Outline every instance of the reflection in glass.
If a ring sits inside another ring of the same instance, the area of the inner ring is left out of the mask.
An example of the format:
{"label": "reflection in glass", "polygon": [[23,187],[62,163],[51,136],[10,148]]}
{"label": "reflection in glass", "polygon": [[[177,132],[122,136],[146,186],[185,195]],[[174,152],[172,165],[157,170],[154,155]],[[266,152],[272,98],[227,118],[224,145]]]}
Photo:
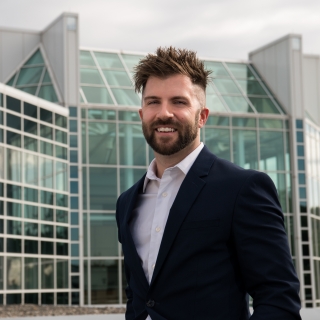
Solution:
{"label": "reflection in glass", "polygon": [[69,276],[68,267],[68,260],[57,260],[57,288],[68,288],[68,274]]}
{"label": "reflection in glass", "polygon": [[17,130],[21,130],[21,118],[17,116],[7,113],[7,126]]}
{"label": "reflection in glass", "polygon": [[52,128],[45,125],[42,125],[41,123],[40,128],[40,135],[43,139],[44,138],[48,139],[53,140],[53,130]]}
{"label": "reflection in glass", "polygon": [[87,66],[95,66],[95,64],[90,52],[89,51],[85,51],[81,50],[80,53],[80,65]]}
{"label": "reflection in glass", "polygon": [[260,170],[275,171],[281,170],[285,170],[284,151],[284,145],[283,132],[271,131],[260,131]]}
{"label": "reflection in glass", "polygon": [[25,267],[24,265],[25,273],[25,277],[24,275],[25,281],[25,289],[38,289],[38,258],[25,258]]}
{"label": "reflection in glass", "polygon": [[42,237],[53,238],[53,226],[51,225],[47,225],[41,224],[41,235]]}
{"label": "reflection in glass", "polygon": [[81,68],[80,71],[80,80],[82,84],[104,84],[100,74],[98,70],[97,69]]}
{"label": "reflection in glass", "polygon": [[112,123],[94,122],[88,122],[88,129],[89,155],[89,162],[92,164],[116,164],[117,145],[116,144],[116,124]]}
{"label": "reflection in glass", "polygon": [[229,108],[232,112],[241,112],[248,113],[246,112],[253,113],[253,111],[246,99],[240,96],[222,96]]}
{"label": "reflection in glass", "polygon": [[119,124],[119,136],[120,158],[120,164],[129,165],[141,165],[146,166],[146,143],[142,131],[141,124]]}
{"label": "reflection in glass", "polygon": [[30,104],[26,102],[24,102],[24,114],[30,117],[32,117],[36,119],[37,119],[37,107],[34,105]]}
{"label": "reflection in glass", "polygon": [[21,101],[17,99],[7,95],[6,97],[7,105],[6,104],[7,109],[9,109],[16,112],[20,113],[21,111]]}
{"label": "reflection in glass", "polygon": [[30,68],[21,68],[18,79],[17,78],[16,86],[19,86],[29,84],[38,84],[40,81],[41,75],[43,71],[43,67],[34,67]]}
{"label": "reflection in glass", "polygon": [[213,82],[214,84],[221,94],[240,94],[240,90],[232,79],[214,79]]}
{"label": "reflection in glass", "polygon": [[125,71],[106,70],[103,70],[103,73],[109,85],[113,86],[132,86],[132,83],[130,79]]}
{"label": "reflection in glass", "polygon": [[118,250],[117,229],[115,217],[114,215],[98,214],[90,214],[90,243],[91,255],[92,257],[103,256],[118,256]]}
{"label": "reflection in glass", "polygon": [[133,70],[134,67],[138,64],[140,60],[144,58],[144,56],[140,56],[127,54],[123,54],[121,55],[125,63],[129,70]]}
{"label": "reflection in glass", "polygon": [[142,169],[124,168],[120,168],[120,194],[128,189],[136,182],[146,173],[146,169]]}
{"label": "reflection in glass", "polygon": [[17,257],[7,257],[7,289],[12,290],[21,289],[21,273],[22,269],[21,258]]}
{"label": "reflection in glass", "polygon": [[27,136],[24,136],[24,148],[28,150],[37,152],[38,150],[38,140]]}
{"label": "reflection in glass", "polygon": [[89,103],[103,104],[107,104],[114,105],[113,101],[106,88],[102,87],[95,87],[83,86],[81,87],[85,95],[88,102]]}
{"label": "reflection in glass", "polygon": [[53,156],[53,144],[43,141],[40,141],[40,151],[41,153],[46,155]]}
{"label": "reflection in glass", "polygon": [[276,114],[280,114],[280,112],[273,102],[268,98],[259,98],[249,97],[250,100],[253,105],[259,114],[260,113],[265,113]]}
{"label": "reflection in glass", "polygon": [[46,158],[39,157],[40,163],[40,185],[47,188],[53,188],[53,160]]}
{"label": "reflection in glass", "polygon": [[116,100],[118,104],[119,105],[138,106],[142,105],[139,97],[135,92],[133,89],[121,89],[113,88],[111,89]]}
{"label": "reflection in glass", "polygon": [[257,142],[257,136],[256,131],[250,130],[243,130],[233,129],[233,149],[234,163],[246,169],[258,169],[258,163]]}
{"label": "reflection in glass", "polygon": [[53,102],[58,102],[58,99],[54,88],[53,85],[42,85],[39,91],[38,97],[42,98],[43,99]]}
{"label": "reflection in glass", "polygon": [[36,254],[38,253],[38,243],[40,242],[31,240],[26,240],[24,241],[25,245],[25,253]]}
{"label": "reflection in glass", "polygon": [[21,152],[16,150],[12,150],[8,148],[7,151],[7,178],[10,180],[14,181],[21,182]]}
{"label": "reflection in glass", "polygon": [[64,223],[68,223],[68,212],[63,210],[60,210],[56,209],[56,222]]}
{"label": "reflection in glass", "polygon": [[50,208],[41,207],[41,220],[52,221],[53,221],[53,210],[54,209]]}
{"label": "reflection in glass", "polygon": [[41,285],[42,289],[53,289],[54,287],[54,263],[52,259],[46,259],[42,258],[41,261]]}
{"label": "reflection in glass", "polygon": [[33,121],[26,119],[24,119],[24,132],[27,132],[31,134],[36,135],[38,134],[37,123]]}
{"label": "reflection in glass", "polygon": [[232,125],[238,127],[256,127],[256,119],[254,118],[241,118],[236,117],[232,118]]}
{"label": "reflection in glass", "polygon": [[68,180],[67,177],[68,171],[67,173],[68,165],[69,164],[58,161],[56,161],[56,184],[55,189],[57,190],[64,191],[68,191],[67,180]]}
{"label": "reflection in glass", "polygon": [[60,239],[68,239],[68,229],[67,227],[57,226],[56,227],[56,237]]}
{"label": "reflection in glass", "polygon": [[21,235],[21,221],[13,220],[7,220],[7,233],[10,234],[17,235]]}
{"label": "reflection in glass", "polygon": [[123,66],[117,54],[115,53],[98,52],[94,52],[94,54],[101,68],[118,68],[123,69]]}
{"label": "reflection in glass", "polygon": [[39,49],[30,57],[30,59],[24,64],[27,65],[31,65],[44,64],[44,59],[43,61],[42,55]]}
{"label": "reflection in glass", "polygon": [[226,112],[226,108],[223,104],[219,97],[215,94],[207,93],[206,98],[206,105],[210,112]]}
{"label": "reflection in glass", "polygon": [[17,147],[21,147],[21,135],[11,131],[7,130],[7,143],[8,145],[12,145]]}
{"label": "reflection in glass", "polygon": [[68,256],[68,243],[63,243],[57,242],[56,245],[56,253],[57,255]]}
{"label": "reflection in glass", "polygon": [[254,80],[238,80],[238,82],[246,95],[267,95],[267,94],[262,87],[258,81]]}
{"label": "reflection in glass", "polygon": [[278,129],[282,129],[283,127],[283,121],[279,119],[259,119],[259,124],[260,128],[264,128],[269,129],[273,128]]}
{"label": "reflection in glass", "polygon": [[118,288],[118,260],[91,260],[91,273],[91,304],[112,304],[119,303]]}
{"label": "reflection in glass", "polygon": [[230,132],[228,129],[206,128],[205,131],[205,143],[209,150],[219,157],[230,161],[231,160],[230,149]]}
{"label": "reflection in glass", "polygon": [[38,202],[38,190],[30,188],[25,187],[24,190],[24,200],[34,202]]}
{"label": "reflection in glass", "polygon": [[38,157],[35,155],[27,153],[25,153],[24,162],[24,163],[25,183],[34,185],[38,185]]}
{"label": "reflection in glass", "polygon": [[279,199],[282,209],[284,213],[288,212],[288,210],[286,200],[287,189],[286,188],[286,175],[284,174],[279,174],[271,172],[272,173],[268,172],[268,174],[273,181],[278,192]]}
{"label": "reflection in glass", "polygon": [[211,70],[212,72],[210,75],[210,77],[214,78],[219,77],[230,77],[229,73],[227,71],[221,62],[209,61],[204,61],[205,68],[208,70]]}
{"label": "reflection in glass", "polygon": [[115,210],[115,206],[117,197],[117,182],[116,169],[110,168],[90,168],[89,172],[90,186],[89,184],[90,196],[90,209],[95,210]]}
{"label": "reflection in glass", "polygon": [[249,68],[248,65],[244,64],[236,63],[227,63],[227,65],[230,71],[231,71],[235,78],[240,78],[255,79],[254,75],[253,74]]}
{"label": "reflection in glass", "polygon": [[25,222],[24,224],[25,234],[26,236],[30,236],[37,237],[38,235],[38,225],[37,223]]}

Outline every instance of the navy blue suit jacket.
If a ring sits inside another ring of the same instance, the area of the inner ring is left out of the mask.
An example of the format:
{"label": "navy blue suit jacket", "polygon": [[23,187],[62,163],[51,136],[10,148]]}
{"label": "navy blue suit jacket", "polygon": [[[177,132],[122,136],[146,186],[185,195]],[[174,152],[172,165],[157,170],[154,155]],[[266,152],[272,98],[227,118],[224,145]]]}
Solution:
{"label": "navy blue suit jacket", "polygon": [[[153,320],[186,320],[190,319],[209,320],[295,320],[300,319],[299,283],[292,262],[283,220],[283,216],[274,184],[266,174],[256,171],[243,169],[227,161],[217,158],[204,147],[183,181],[169,214],[150,286],[147,281],[129,229],[130,218],[138,193],[142,191],[144,177],[118,198],[116,214],[120,241],[123,248],[125,268],[128,285],[126,291],[128,300],[127,304],[126,319],[144,320],[149,314]],[[247,293],[253,297],[254,314],[250,317],[247,299]]]}

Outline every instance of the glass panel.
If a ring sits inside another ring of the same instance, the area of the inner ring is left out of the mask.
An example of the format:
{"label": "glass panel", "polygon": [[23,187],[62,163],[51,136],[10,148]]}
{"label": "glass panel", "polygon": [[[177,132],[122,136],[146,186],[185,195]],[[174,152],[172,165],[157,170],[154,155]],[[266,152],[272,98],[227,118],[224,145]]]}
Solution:
{"label": "glass panel", "polygon": [[[16,75],[15,73],[6,84],[7,85],[9,86],[13,86]],[[1,100],[1,96],[0,99],[0,104],[2,107]]]}
{"label": "glass panel", "polygon": [[259,113],[265,113],[276,114],[280,114],[280,112],[277,108],[269,98],[257,98],[249,97],[249,98],[251,102]]}
{"label": "glass panel", "polygon": [[53,246],[53,242],[41,241],[41,254],[46,255],[53,255],[54,251]]}
{"label": "glass panel", "polygon": [[77,181],[71,181],[70,184],[70,192],[73,194],[77,194],[79,192],[78,183]]}
{"label": "glass panel", "polygon": [[21,147],[21,135],[14,132],[8,131],[7,132],[7,144],[12,145],[17,147]]}
{"label": "glass panel", "polygon": [[70,178],[78,178],[78,167],[76,166],[70,166]]}
{"label": "glass panel", "polygon": [[19,186],[8,184],[7,185],[7,197],[13,199],[19,199],[20,201],[21,197],[21,187]]}
{"label": "glass panel", "polygon": [[52,259],[41,259],[41,285],[42,289],[53,289],[54,287],[54,263]]}
{"label": "glass panel", "polygon": [[123,54],[121,55],[129,70],[133,70],[135,66],[139,63],[140,60],[144,58],[144,56],[140,56],[127,54]]}
{"label": "glass panel", "polygon": [[286,185],[286,178],[285,174],[269,173],[268,174],[273,181],[275,185],[278,192],[279,198],[279,199],[283,212],[288,212],[288,210],[286,202],[286,192],[287,194]]}
{"label": "glass panel", "polygon": [[61,127],[63,128],[67,128],[67,118],[61,115],[55,114],[55,123],[56,125]]}
{"label": "glass panel", "polygon": [[119,137],[120,159],[120,164],[129,165],[146,165],[146,143],[142,131],[140,124],[119,124]]}
{"label": "glass panel", "polygon": [[89,141],[89,162],[92,164],[117,164],[116,154],[117,156],[116,133],[116,124],[112,123],[89,122],[88,127]]}
{"label": "glass panel", "polygon": [[256,127],[256,119],[254,118],[242,118],[234,117],[236,118],[232,118],[232,125],[238,127]]}
{"label": "glass panel", "polygon": [[72,148],[77,148],[78,146],[78,141],[77,137],[78,139],[77,135],[70,135],[69,138],[70,141],[69,146]]}
{"label": "glass panel", "polygon": [[53,86],[51,85],[42,85],[41,87],[38,95],[39,97],[51,102],[58,102],[58,99]]}
{"label": "glass panel", "polygon": [[260,128],[268,128],[266,129],[273,128],[279,129],[283,128],[283,121],[278,119],[259,119],[259,124]]}
{"label": "glass panel", "polygon": [[40,128],[40,135],[41,137],[53,140],[53,130],[52,128],[45,125],[42,125],[41,123]]}
{"label": "glass panel", "polygon": [[225,101],[232,112],[242,112],[246,113],[247,112],[252,113],[253,111],[252,109],[245,98],[238,96],[222,96]]}
{"label": "glass panel", "polygon": [[53,144],[47,142],[41,141],[40,142],[40,151],[41,153],[46,155],[53,156]]}
{"label": "glass panel", "polygon": [[79,257],[79,244],[76,244],[72,243],[71,246],[71,256],[74,257]]}
{"label": "glass panel", "polygon": [[38,293],[28,293],[30,294],[25,294],[24,297],[24,303],[27,304],[32,304],[37,305],[38,303]]}
{"label": "glass panel", "polygon": [[104,83],[98,70],[97,69],[81,68],[80,71],[80,75],[81,83],[86,84],[104,84]]}
{"label": "glass panel", "polygon": [[96,52],[94,52],[94,54],[101,68],[119,68],[123,69],[123,66],[117,54],[115,53]]}
{"label": "glass panel", "polygon": [[216,87],[219,91],[220,93],[225,94],[240,94],[240,90],[239,89],[236,85],[234,81],[231,79],[213,79],[213,82]]}
{"label": "glass panel", "polygon": [[51,111],[44,109],[40,108],[40,120],[45,122],[52,123],[53,123],[53,113]]}
{"label": "glass panel", "polygon": [[91,256],[118,256],[118,250],[117,229],[115,217],[114,215],[90,214],[90,240]]}
{"label": "glass panel", "polygon": [[30,188],[25,187],[24,189],[25,197],[24,195],[24,200],[28,201],[37,202],[38,202],[38,190]]}
{"label": "glass panel", "polygon": [[68,260],[57,260],[57,288],[68,288],[68,281],[69,277],[68,266]]}
{"label": "glass panel", "polygon": [[[116,120],[116,111],[112,110],[94,109],[89,109],[88,112],[88,119],[106,120]],[[84,125],[84,122],[83,123]]]}
{"label": "glass panel", "polygon": [[7,116],[7,126],[17,130],[21,130],[21,118],[17,116],[13,115],[12,115],[8,113]]}
{"label": "glass panel", "polygon": [[36,254],[38,254],[38,241],[28,240],[23,241],[25,242],[25,253]]}
{"label": "glass panel", "polygon": [[71,212],[71,225],[78,225],[79,223],[79,216],[77,212]]}
{"label": "glass panel", "polygon": [[38,224],[36,223],[25,222],[24,225],[24,231],[26,236],[29,236],[38,237]]}
{"label": "glass panel", "polygon": [[44,305],[52,305],[54,302],[54,293],[41,293],[41,303]]}
{"label": "glass panel", "polygon": [[94,87],[82,86],[82,88],[88,102],[89,103],[105,104],[109,104],[114,105],[114,104],[106,88],[100,87]]}
{"label": "glass panel", "polygon": [[28,150],[37,152],[38,150],[38,140],[30,137],[24,136],[24,148]]}
{"label": "glass panel", "polygon": [[248,66],[245,64],[231,63],[227,63],[227,65],[230,71],[231,71],[235,78],[240,78],[255,79],[255,78]]}
{"label": "glass panel", "polygon": [[43,78],[42,83],[51,83],[51,79],[49,74],[47,69],[45,72],[45,74]]}
{"label": "glass panel", "polygon": [[89,51],[85,51],[81,50],[80,53],[80,65],[89,66],[95,66],[95,64],[90,52]]}
{"label": "glass panel", "polygon": [[206,99],[206,106],[210,111],[211,112],[225,112],[227,111],[225,106],[224,106],[222,102],[218,96],[214,94],[208,94],[207,92]]}
{"label": "glass panel", "polygon": [[9,109],[16,112],[20,113],[21,111],[21,104],[20,100],[14,98],[7,95],[6,97],[7,105],[6,104],[7,109]]}
{"label": "glass panel", "polygon": [[47,188],[53,188],[53,160],[45,158],[39,157],[40,163],[40,185]]}
{"label": "glass panel", "polygon": [[95,305],[98,304],[119,304],[118,287],[118,260],[91,260],[91,304]]}
{"label": "glass panel", "polygon": [[21,217],[21,212],[22,212],[21,208],[21,204],[20,203],[8,202],[7,203],[7,214],[8,216]]}
{"label": "glass panel", "polygon": [[56,151],[56,158],[60,158],[61,159],[67,160],[67,148],[66,148],[59,146],[56,145],[55,147]]}
{"label": "glass panel", "polygon": [[234,162],[240,166],[246,169],[258,169],[258,165],[257,142],[257,135],[256,131],[246,130],[241,130],[233,129],[233,150]]}
{"label": "glass panel", "polygon": [[138,112],[126,111],[120,111],[118,112],[119,116],[119,120],[130,121],[141,122]]}
{"label": "glass panel", "polygon": [[53,238],[53,226],[51,225],[43,225],[42,223],[41,228],[41,236],[44,237],[49,238]]}
{"label": "glass panel", "polygon": [[37,50],[32,56],[25,64],[26,65],[30,65],[43,64],[44,62],[44,61],[41,54],[40,50]]}
{"label": "glass panel", "polygon": [[89,172],[90,174],[90,185],[89,189],[90,191],[90,209],[95,210],[115,210],[115,206],[117,197],[117,183],[116,169],[108,168],[90,168]]}
{"label": "glass panel", "polygon": [[33,121],[26,119],[24,119],[24,131],[29,133],[32,134],[37,135],[38,133],[37,127],[37,123]]}
{"label": "glass panel", "polygon": [[68,223],[68,212],[63,210],[58,210],[57,208],[56,213],[56,222],[64,223]]}
{"label": "glass panel", "polygon": [[302,120],[298,120],[297,118],[296,123],[296,128],[299,129],[303,129],[303,121]]}
{"label": "glass panel", "polygon": [[53,193],[51,192],[44,191],[40,191],[41,193],[41,203],[46,204],[53,205]]}
{"label": "glass panel", "polygon": [[57,192],[56,197],[56,204],[57,206],[68,207],[68,195],[58,194]]}
{"label": "glass panel", "polygon": [[64,144],[67,144],[67,133],[63,131],[57,129],[55,130],[56,136],[56,141]]}
{"label": "glass panel", "polygon": [[22,269],[21,257],[7,257],[7,288],[8,290],[12,290],[21,289]]}
{"label": "glass panel", "polygon": [[221,62],[208,61],[204,61],[204,65],[206,69],[213,71],[210,75],[210,77],[216,78],[217,77],[230,77],[229,73],[227,71]]}
{"label": "glass panel", "polygon": [[123,168],[122,168],[120,170],[120,191],[121,193],[127,190],[128,189],[142,177],[146,172],[146,170],[144,169]]}
{"label": "glass panel", "polygon": [[103,70],[103,73],[109,85],[120,86],[132,86],[132,83],[130,79],[125,71],[104,70]]}
{"label": "glass panel", "polygon": [[68,177],[67,178],[68,174],[67,168],[68,170],[68,165],[69,164],[57,161],[56,162],[56,189],[62,191],[68,191],[67,183]]}
{"label": "glass panel", "polygon": [[281,170],[285,170],[284,149],[283,132],[264,131],[260,131],[260,170],[274,171]]}
{"label": "glass panel", "polygon": [[4,267],[4,263],[3,259],[4,260],[2,256],[0,256],[0,290],[3,290],[3,286],[4,282],[3,283],[4,277],[3,273]]}
{"label": "glass panel", "polygon": [[71,241],[79,241],[79,229],[77,228],[71,228]]}
{"label": "glass panel", "polygon": [[230,161],[231,160],[230,151],[230,132],[228,129],[206,128],[205,129],[205,143],[209,150],[219,157],[223,158]]}
{"label": "glass panel", "polygon": [[[4,161],[2,161],[4,160],[0,161],[0,179],[4,179]],[[4,154],[5,150],[1,145],[0,148],[0,159],[4,159],[5,155]]]}
{"label": "glass panel", "polygon": [[7,178],[10,180],[14,181],[21,182],[21,152],[16,150],[7,149]]}
{"label": "glass panel", "polygon": [[57,226],[56,229],[56,237],[60,239],[68,239],[68,227]]}
{"label": "glass panel", "polygon": [[32,95],[35,95],[37,90],[38,86],[29,86],[31,87],[27,86],[29,87],[20,87],[19,90],[23,91]]}
{"label": "glass panel", "polygon": [[7,241],[7,252],[16,253],[21,253],[21,239],[12,239],[8,238]]}
{"label": "glass panel", "polygon": [[238,82],[246,95],[267,95],[267,94],[258,81],[254,80],[238,80]]}
{"label": "glass panel", "polygon": [[117,89],[113,88],[111,89],[119,105],[139,106],[141,105],[141,102],[139,96],[135,93],[133,89]]}
{"label": "glass panel", "polygon": [[49,221],[53,221],[53,209],[49,208],[48,208],[41,207],[41,214],[40,219],[43,220]]}
{"label": "glass panel", "polygon": [[25,289],[38,289],[38,259],[36,258],[25,258]]}
{"label": "glass panel", "polygon": [[57,242],[56,245],[56,251],[57,249],[56,253],[57,255],[68,256],[68,248],[69,244],[67,243],[61,243]]}
{"label": "glass panel", "polygon": [[16,85],[17,86],[28,84],[38,84],[40,81],[41,76],[43,71],[43,67],[35,67],[31,68],[23,68],[21,69],[17,80]]}

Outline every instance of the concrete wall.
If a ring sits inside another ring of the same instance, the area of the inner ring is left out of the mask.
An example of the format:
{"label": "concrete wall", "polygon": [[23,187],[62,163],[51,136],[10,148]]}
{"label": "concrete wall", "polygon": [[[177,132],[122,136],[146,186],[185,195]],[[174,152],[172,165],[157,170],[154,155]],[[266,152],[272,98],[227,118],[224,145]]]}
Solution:
{"label": "concrete wall", "polygon": [[304,105],[305,109],[312,120],[318,125],[320,125],[320,56],[312,55],[303,55],[303,81],[304,101]]}
{"label": "concrete wall", "polygon": [[301,118],[304,116],[303,107],[302,72],[302,40],[300,35],[288,35],[250,53],[249,54],[249,58],[252,62],[262,77],[267,83],[279,101],[285,109],[286,112],[297,117]]}
{"label": "concrete wall", "polygon": [[17,68],[21,66],[22,62],[33,52],[36,47],[40,42],[40,33],[31,31],[24,31],[2,28],[0,31],[0,82],[4,82],[8,81],[10,77],[14,74]]}

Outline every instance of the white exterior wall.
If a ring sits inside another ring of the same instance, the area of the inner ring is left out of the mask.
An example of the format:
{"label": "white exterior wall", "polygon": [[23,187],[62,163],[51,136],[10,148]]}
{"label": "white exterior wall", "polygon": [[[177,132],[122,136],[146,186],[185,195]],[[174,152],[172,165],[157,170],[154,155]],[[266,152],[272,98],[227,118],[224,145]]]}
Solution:
{"label": "white exterior wall", "polygon": [[304,105],[305,109],[315,123],[320,126],[320,56],[310,55],[303,55],[303,77]]}
{"label": "white exterior wall", "polygon": [[7,82],[10,77],[26,58],[35,48],[40,42],[40,33],[36,32],[28,31],[24,31],[5,29],[0,29],[0,82]]}

